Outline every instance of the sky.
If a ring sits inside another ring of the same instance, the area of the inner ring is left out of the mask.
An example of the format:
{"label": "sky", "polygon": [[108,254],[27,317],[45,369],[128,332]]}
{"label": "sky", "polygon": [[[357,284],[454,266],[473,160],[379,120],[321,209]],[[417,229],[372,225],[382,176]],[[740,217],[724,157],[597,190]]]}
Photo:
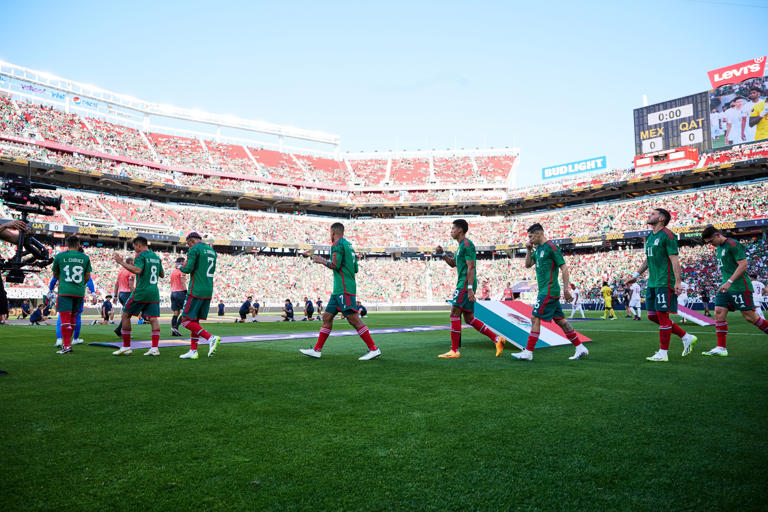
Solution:
{"label": "sky", "polygon": [[340,152],[461,148],[520,147],[519,186],[541,182],[540,168],[605,155],[611,168],[629,168],[634,154],[632,113],[646,95],[651,104],[709,89],[706,71],[766,55],[768,0],[693,0],[589,2],[418,2],[288,2],[201,2],[195,1],[67,2],[0,0],[5,22],[0,37],[0,60],[151,101],[332,133],[341,136]]}

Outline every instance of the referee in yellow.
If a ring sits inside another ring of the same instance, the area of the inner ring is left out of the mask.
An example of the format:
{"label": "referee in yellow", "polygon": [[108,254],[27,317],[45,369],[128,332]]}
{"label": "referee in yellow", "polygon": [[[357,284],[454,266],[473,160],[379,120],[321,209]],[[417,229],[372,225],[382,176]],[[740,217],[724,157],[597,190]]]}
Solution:
{"label": "referee in yellow", "polygon": [[612,305],[612,291],[607,282],[603,280],[603,285],[601,289],[602,294],[604,299],[605,307],[603,318],[605,321],[610,310],[610,319],[614,320],[617,318],[614,312]]}

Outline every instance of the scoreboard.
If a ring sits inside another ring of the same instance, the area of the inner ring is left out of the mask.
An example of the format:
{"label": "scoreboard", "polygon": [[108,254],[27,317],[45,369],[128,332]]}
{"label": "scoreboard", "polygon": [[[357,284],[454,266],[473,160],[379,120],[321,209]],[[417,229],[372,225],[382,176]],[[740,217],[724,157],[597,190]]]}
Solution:
{"label": "scoreboard", "polygon": [[636,155],[644,154],[681,147],[690,146],[697,148],[701,152],[711,150],[709,103],[709,96],[707,92],[696,94],[640,108],[634,110],[635,145]]}

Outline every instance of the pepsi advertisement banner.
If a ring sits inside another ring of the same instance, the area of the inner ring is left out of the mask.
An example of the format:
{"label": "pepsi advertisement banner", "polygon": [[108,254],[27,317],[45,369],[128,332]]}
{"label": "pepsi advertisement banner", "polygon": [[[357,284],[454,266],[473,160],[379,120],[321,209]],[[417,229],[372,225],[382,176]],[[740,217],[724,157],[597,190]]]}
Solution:
{"label": "pepsi advertisement banner", "polygon": [[607,160],[605,156],[595,158],[542,168],[542,178],[546,180],[560,178],[576,174],[598,171],[607,169]]}

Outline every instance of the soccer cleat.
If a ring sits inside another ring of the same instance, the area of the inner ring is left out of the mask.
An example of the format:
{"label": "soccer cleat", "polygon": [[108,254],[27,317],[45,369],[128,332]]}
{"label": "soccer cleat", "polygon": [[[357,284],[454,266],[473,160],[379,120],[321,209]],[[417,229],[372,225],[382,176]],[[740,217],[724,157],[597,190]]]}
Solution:
{"label": "soccer cleat", "polygon": [[73,340],[72,341],[72,345],[80,344],[84,343],[84,340],[80,338],[78,338]]}
{"label": "soccer cleat", "polygon": [[647,361],[656,362],[667,362],[669,357],[665,354],[663,354],[659,351],[652,356],[646,358]]}
{"label": "soccer cleat", "polygon": [[378,357],[382,354],[381,353],[380,349],[376,348],[378,349],[368,351],[368,352],[359,358],[361,361],[373,359]]}
{"label": "soccer cleat", "polygon": [[181,333],[176,328],[172,328],[171,331],[171,335],[174,336],[181,336]]}
{"label": "soccer cleat", "polygon": [[96,325],[98,321],[97,320],[93,320],[90,325]]}
{"label": "soccer cleat", "polygon": [[697,337],[691,334],[687,334],[682,337],[683,346],[683,350],[682,355],[684,357],[691,353],[692,350],[697,341]]}
{"label": "soccer cleat", "polygon": [[499,335],[496,339],[495,345],[496,349],[496,357],[502,356],[501,355],[503,350],[503,346],[506,341],[506,337]]}
{"label": "soccer cleat", "polygon": [[702,351],[702,355],[709,356],[717,356],[726,357],[728,356],[728,352],[726,348],[724,347],[717,346],[709,351],[703,352]]}
{"label": "soccer cleat", "polygon": [[587,348],[582,344],[581,344],[576,347],[576,348],[575,352],[573,356],[569,357],[569,360],[577,360],[588,356],[589,352]]}
{"label": "soccer cleat", "polygon": [[61,355],[67,354],[69,354],[73,353],[73,351],[71,347],[67,348],[63,348],[55,353]]}
{"label": "soccer cleat", "polygon": [[306,349],[300,349],[300,353],[301,353],[309,357],[316,358],[320,358],[321,356],[321,352],[319,351],[314,350],[314,348],[310,348]]}
{"label": "soccer cleat", "polygon": [[460,352],[451,350],[451,351],[438,355],[438,358],[460,358]]}
{"label": "soccer cleat", "polygon": [[122,324],[118,324],[117,329],[116,327],[113,331],[116,335],[118,338],[122,338]]}
{"label": "soccer cleat", "polygon": [[212,357],[216,352],[218,347],[221,340],[221,336],[212,336],[209,340],[209,348],[208,357]]}
{"label": "soccer cleat", "polygon": [[184,359],[198,359],[198,354],[197,350],[191,350],[186,353],[179,356],[179,358]]}
{"label": "soccer cleat", "polygon": [[520,352],[511,354],[512,357],[518,360],[525,361],[532,361],[533,357],[533,352],[526,349],[527,350],[523,350]]}
{"label": "soccer cleat", "polygon": [[160,355],[159,350],[157,347],[152,347],[144,353],[144,356],[158,356]]}
{"label": "soccer cleat", "polygon": [[128,347],[122,347],[116,351],[113,352],[113,355],[117,356],[130,355],[132,354],[132,349]]}
{"label": "soccer cleat", "polygon": [[62,347],[63,345],[63,340],[61,338],[57,338],[55,345],[55,347]]}
{"label": "soccer cleat", "polygon": [[618,318],[614,316],[613,316],[609,318],[611,319],[609,320],[615,320]]}

